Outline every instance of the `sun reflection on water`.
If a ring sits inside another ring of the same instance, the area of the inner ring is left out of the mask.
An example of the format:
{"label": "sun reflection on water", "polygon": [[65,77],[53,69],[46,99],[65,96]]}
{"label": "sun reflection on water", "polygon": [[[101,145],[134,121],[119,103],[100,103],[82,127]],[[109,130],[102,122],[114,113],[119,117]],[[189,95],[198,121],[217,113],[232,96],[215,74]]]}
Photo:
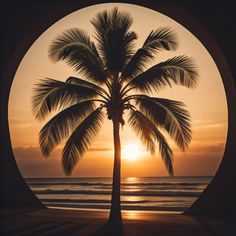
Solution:
{"label": "sun reflection on water", "polygon": [[122,213],[125,219],[130,220],[137,220],[142,219],[142,217],[140,213],[140,211],[132,210],[124,210],[126,211],[122,211]]}
{"label": "sun reflection on water", "polygon": [[125,177],[125,182],[130,183],[140,183],[140,181],[138,177],[127,177],[126,179]]}

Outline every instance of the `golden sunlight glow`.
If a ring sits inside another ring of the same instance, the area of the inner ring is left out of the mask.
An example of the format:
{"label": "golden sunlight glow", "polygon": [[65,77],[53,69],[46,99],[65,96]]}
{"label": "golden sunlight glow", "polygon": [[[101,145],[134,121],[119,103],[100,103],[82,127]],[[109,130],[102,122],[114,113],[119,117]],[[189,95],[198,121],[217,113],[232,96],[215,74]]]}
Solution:
{"label": "golden sunlight glow", "polygon": [[[220,164],[224,151],[228,125],[227,110],[227,104],[223,84],[216,65],[208,52],[197,38],[177,22],[161,13],[137,5],[118,3],[105,3],[83,8],[66,16],[51,26],[35,41],[27,52],[20,64],[15,75],[9,100],[9,124],[12,144],[17,163],[24,177],[63,177],[64,173],[60,163],[61,155],[65,142],[56,147],[50,158],[44,159],[39,146],[38,137],[39,132],[45,123],[36,120],[31,109],[32,105],[32,92],[39,79],[47,77],[58,80],[64,81],[71,76],[86,79],[86,76],[77,73],[65,62],[52,63],[48,55],[48,49],[52,41],[63,32],[71,28],[79,28],[84,30],[90,35],[93,42],[97,43],[94,34],[94,27],[90,22],[97,13],[117,7],[122,11],[128,12],[133,17],[133,24],[130,29],[138,34],[134,50],[138,50],[144,43],[150,32],[160,27],[169,27],[177,33],[179,48],[175,51],[163,51],[155,56],[154,60],[147,64],[147,69],[161,62],[179,55],[191,56],[197,65],[200,75],[199,84],[194,90],[179,86],[168,87],[152,94],[151,96],[169,99],[184,102],[191,116],[193,139],[185,153],[181,152],[169,136],[167,140],[174,154],[175,164],[174,163],[175,176],[203,176],[214,175]],[[121,132],[122,154],[122,177],[166,176],[167,172],[164,164],[158,154],[158,143],[156,155],[152,157],[128,123],[128,113],[126,110],[124,117],[127,124]],[[113,153],[114,147],[112,133],[112,121],[104,119],[101,131],[89,148],[89,150],[79,162],[72,173],[72,177],[112,177],[114,157]],[[137,182],[141,179],[128,178],[127,182]],[[50,115],[48,121],[54,114]]]}
{"label": "golden sunlight glow", "polygon": [[[136,183],[140,182],[138,177],[128,177],[124,179],[126,180],[125,181],[128,183]],[[134,197],[133,195],[132,197]]]}
{"label": "golden sunlight glow", "polygon": [[140,147],[138,146],[140,145],[134,144],[127,144],[129,145],[125,145],[125,146],[122,150],[122,157],[129,161],[133,161],[138,159],[140,156],[142,151]]}

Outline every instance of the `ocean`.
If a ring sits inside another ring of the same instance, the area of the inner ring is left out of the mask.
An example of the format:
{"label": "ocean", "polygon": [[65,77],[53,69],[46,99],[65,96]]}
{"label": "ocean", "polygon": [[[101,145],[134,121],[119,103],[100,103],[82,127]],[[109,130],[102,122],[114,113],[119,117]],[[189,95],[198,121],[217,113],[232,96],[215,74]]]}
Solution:
{"label": "ocean", "polygon": [[[206,187],[212,178],[213,177],[145,177],[141,178],[137,177],[130,177],[126,178],[122,178],[121,185],[121,205],[123,210],[133,210],[182,212],[189,207]],[[110,209],[110,205],[112,182],[112,178],[99,178],[28,178],[26,180],[31,189],[44,204],[49,207],[81,209],[90,209],[103,210]]]}

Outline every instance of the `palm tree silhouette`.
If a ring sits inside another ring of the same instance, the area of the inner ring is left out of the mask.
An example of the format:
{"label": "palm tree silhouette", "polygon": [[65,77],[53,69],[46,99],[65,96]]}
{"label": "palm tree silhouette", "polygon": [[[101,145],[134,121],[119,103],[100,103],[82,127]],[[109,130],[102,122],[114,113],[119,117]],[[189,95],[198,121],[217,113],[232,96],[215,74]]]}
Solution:
{"label": "palm tree silhouette", "polygon": [[182,102],[157,97],[147,96],[153,92],[157,92],[164,86],[180,85],[193,88],[198,82],[198,73],[192,60],[185,56],[177,56],[153,66],[147,69],[147,65],[155,58],[155,54],[162,50],[175,50],[178,46],[175,34],[170,28],[164,27],[151,31],[141,48],[135,50],[136,33],[130,30],[132,19],[129,14],[115,8],[110,11],[105,10],[97,14],[91,21],[94,27],[97,43],[92,42],[87,34],[83,30],[75,28],[66,31],[60,35],[53,41],[49,50],[49,56],[55,61],[63,60],[84,78],[70,77],[64,82],[48,78],[41,80],[36,86],[32,101],[34,114],[37,119],[42,120],[55,109],[61,111],[48,121],[39,134],[39,141],[41,149],[44,155],[48,157],[51,152],[63,139],[68,138],[62,152],[62,166],[66,175],[70,175],[73,168],[88,149],[100,129],[105,115],[113,124],[114,152],[114,163],[111,208],[109,222],[115,224],[122,221],[120,205],[120,191],[121,145],[119,131],[121,126],[125,126],[124,112],[128,111],[128,123],[132,127],[148,150],[153,154],[158,150],[170,175],[174,175],[172,165],[173,153],[165,137],[161,131],[166,131],[182,151],[186,149],[191,140],[190,117]]}

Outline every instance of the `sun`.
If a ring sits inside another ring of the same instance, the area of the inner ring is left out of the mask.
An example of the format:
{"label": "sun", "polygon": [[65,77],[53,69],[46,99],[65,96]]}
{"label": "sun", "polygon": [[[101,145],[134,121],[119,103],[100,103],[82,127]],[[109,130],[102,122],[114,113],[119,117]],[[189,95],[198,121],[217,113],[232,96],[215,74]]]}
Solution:
{"label": "sun", "polygon": [[141,150],[139,146],[140,145],[134,144],[127,144],[129,145],[125,145],[123,149],[122,147],[122,157],[129,161],[133,161],[139,158],[140,154],[141,154]]}

